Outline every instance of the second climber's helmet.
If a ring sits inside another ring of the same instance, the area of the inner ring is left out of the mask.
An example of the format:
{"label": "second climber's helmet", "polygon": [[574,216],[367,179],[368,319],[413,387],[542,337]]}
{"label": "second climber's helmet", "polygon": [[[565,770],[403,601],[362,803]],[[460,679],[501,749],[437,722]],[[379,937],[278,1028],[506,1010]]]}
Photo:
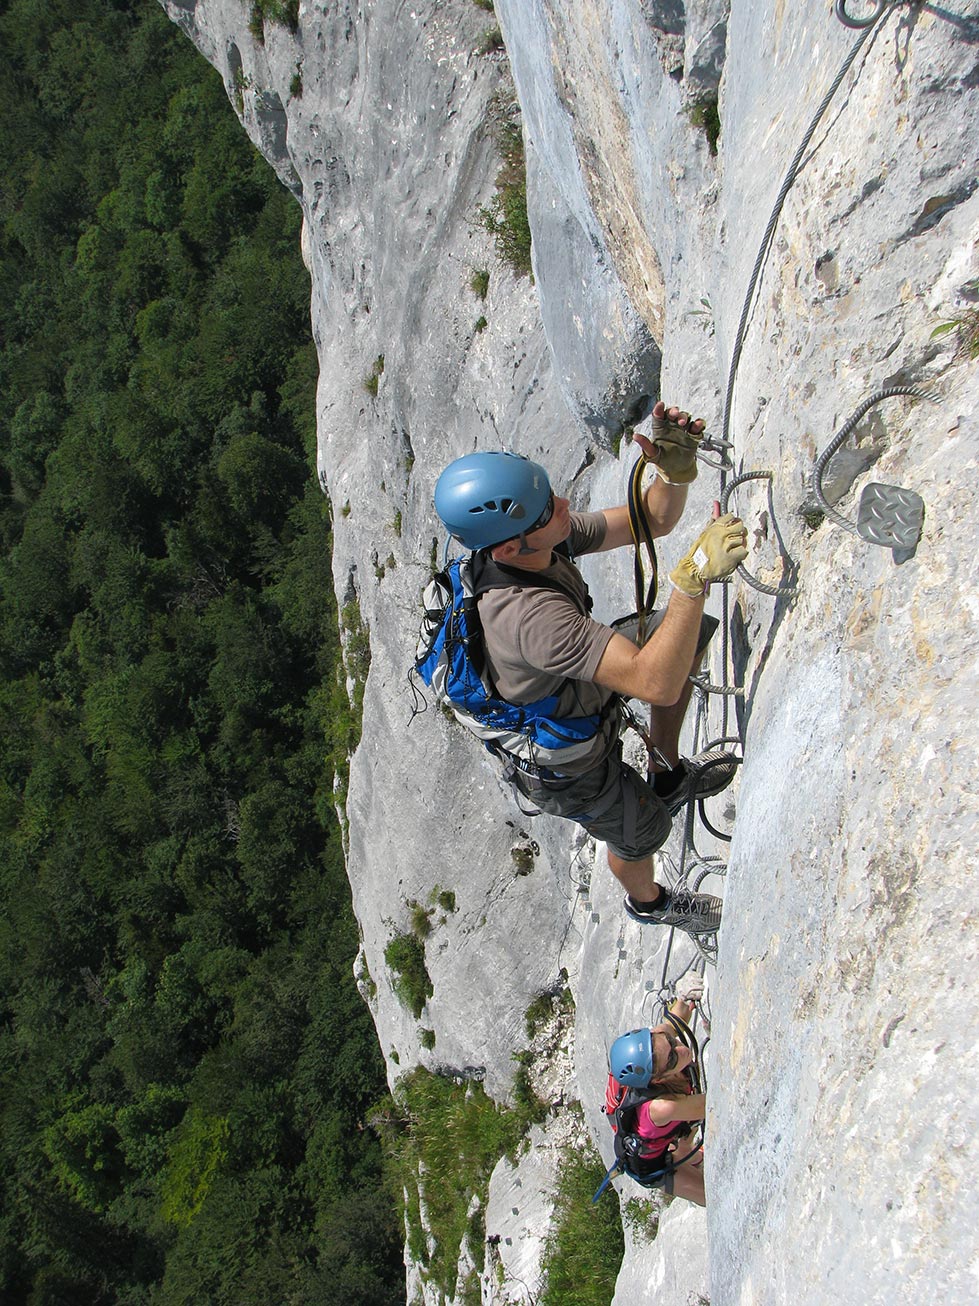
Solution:
{"label": "second climber's helmet", "polygon": [[501,451],[472,453],[454,461],[439,476],[434,495],[436,512],[448,531],[469,549],[476,550],[493,546],[529,530],[543,513],[551,493],[548,475],[540,465],[520,455]]}
{"label": "second climber's helmet", "polygon": [[609,1052],[610,1072],[619,1083],[635,1088],[645,1088],[650,1084],[654,1067],[652,1037],[650,1029],[646,1028],[630,1031],[618,1037],[613,1043]]}

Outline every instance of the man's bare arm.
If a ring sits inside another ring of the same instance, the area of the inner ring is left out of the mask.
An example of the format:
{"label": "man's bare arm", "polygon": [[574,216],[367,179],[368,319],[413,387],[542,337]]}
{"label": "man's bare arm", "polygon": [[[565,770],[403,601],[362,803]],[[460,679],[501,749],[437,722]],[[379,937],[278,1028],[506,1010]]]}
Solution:
{"label": "man's bare arm", "polygon": [[[669,484],[656,475],[644,495],[647,517],[653,537],[658,538],[668,535],[680,520],[686,503],[688,486]],[[607,525],[606,535],[600,551],[608,550],[632,544],[633,540],[628,509],[625,505],[603,510]]]}
{"label": "man's bare arm", "polygon": [[605,649],[594,676],[596,682],[623,695],[661,706],[670,706],[678,700],[693,665],[704,606],[703,597],[693,598],[675,590],[671,596],[664,619],[647,643],[641,649],[621,635],[613,635]]}

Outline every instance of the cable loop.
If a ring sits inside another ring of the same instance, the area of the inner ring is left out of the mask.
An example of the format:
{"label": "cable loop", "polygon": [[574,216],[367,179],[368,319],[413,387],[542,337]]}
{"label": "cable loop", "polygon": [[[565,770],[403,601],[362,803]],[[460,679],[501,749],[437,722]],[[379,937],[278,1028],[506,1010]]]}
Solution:
{"label": "cable loop", "polygon": [[[763,594],[775,597],[791,597],[799,594],[796,586],[772,586],[759,580],[748,572],[744,564],[740,564],[737,569],[738,574],[750,587]],[[765,479],[771,482],[774,474],[769,471],[753,471],[742,474],[723,487],[720,500],[721,512],[725,514],[728,510],[728,502],[734,489],[747,481]]]}
{"label": "cable loop", "polygon": [[692,675],[688,677],[693,686],[705,694],[736,696],[744,696],[744,686],[733,686],[711,683],[705,676]]}
{"label": "cable loop", "polygon": [[840,429],[817,460],[810,478],[810,489],[827,519],[855,536],[859,534],[855,524],[840,514],[827,500],[822,488],[822,479],[829,462],[842,446],[850,434],[870,409],[888,398],[906,396],[930,402],[938,402],[937,396],[932,393],[911,385],[898,385],[881,388],[863,402]]}
{"label": "cable loop", "polygon": [[889,0],[875,0],[875,6],[873,12],[869,15],[860,19],[851,16],[847,11],[848,0],[835,0],[834,11],[837,18],[847,27],[853,29],[862,29],[872,27],[882,15],[887,7]]}

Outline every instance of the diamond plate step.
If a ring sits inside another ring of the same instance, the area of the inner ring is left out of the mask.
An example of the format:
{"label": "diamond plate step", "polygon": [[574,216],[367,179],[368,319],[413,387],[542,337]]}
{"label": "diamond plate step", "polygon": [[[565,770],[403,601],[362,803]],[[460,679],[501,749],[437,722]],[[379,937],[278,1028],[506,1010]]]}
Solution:
{"label": "diamond plate step", "polygon": [[879,483],[870,483],[863,489],[859,504],[856,524],[859,535],[867,541],[894,550],[896,563],[904,561],[913,555],[921,536],[924,517],[924,501],[913,491]]}

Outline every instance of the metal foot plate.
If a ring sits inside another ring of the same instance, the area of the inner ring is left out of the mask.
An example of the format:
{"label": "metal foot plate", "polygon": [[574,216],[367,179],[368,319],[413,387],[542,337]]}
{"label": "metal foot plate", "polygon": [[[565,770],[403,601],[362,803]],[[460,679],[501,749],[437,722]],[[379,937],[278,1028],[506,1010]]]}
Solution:
{"label": "metal foot plate", "polygon": [[872,482],[863,489],[859,504],[857,518],[857,530],[860,536],[869,542],[898,551],[907,557],[913,553],[921,536],[924,516],[924,502],[917,493],[898,487]]}

